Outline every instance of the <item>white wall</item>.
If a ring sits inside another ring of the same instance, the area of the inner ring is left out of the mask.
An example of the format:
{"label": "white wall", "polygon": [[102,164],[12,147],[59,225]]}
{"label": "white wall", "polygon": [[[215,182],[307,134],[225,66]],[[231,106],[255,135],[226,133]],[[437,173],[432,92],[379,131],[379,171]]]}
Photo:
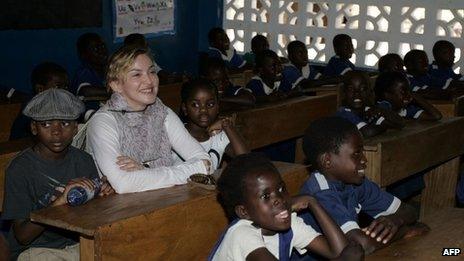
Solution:
{"label": "white wall", "polygon": [[390,52],[399,53],[402,57],[411,49],[423,49],[428,53],[430,62],[433,60],[432,51],[433,44],[438,40],[443,39],[450,41],[456,46],[456,72],[464,65],[464,58],[461,58],[461,53],[464,49],[464,41],[462,34],[464,23],[464,0],[414,0],[404,1],[394,0],[348,1],[340,0],[336,1],[330,0],[314,2],[293,0],[225,0],[223,25],[237,51],[243,53],[250,50],[251,38],[258,33],[268,36],[271,48],[276,51],[279,55],[286,56],[286,46],[288,42],[297,39],[306,43],[308,48],[309,58],[316,63],[326,63],[334,53],[332,46],[332,39],[336,34],[343,33],[350,35],[353,39],[356,50],[352,60],[358,67],[371,67],[376,68],[378,59],[383,55]]}

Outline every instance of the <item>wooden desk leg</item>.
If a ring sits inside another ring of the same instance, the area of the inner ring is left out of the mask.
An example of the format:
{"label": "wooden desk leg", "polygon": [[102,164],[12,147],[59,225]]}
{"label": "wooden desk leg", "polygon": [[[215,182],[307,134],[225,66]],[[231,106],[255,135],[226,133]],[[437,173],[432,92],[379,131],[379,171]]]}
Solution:
{"label": "wooden desk leg", "polygon": [[448,207],[454,207],[455,201],[455,193],[459,170],[459,157],[457,157],[437,167],[425,174],[424,178],[425,182],[425,186],[421,196],[421,212],[420,217],[421,219],[436,210]]}
{"label": "wooden desk leg", "polygon": [[81,236],[80,237],[80,260],[83,261],[93,261],[95,260],[94,243],[94,239]]}
{"label": "wooden desk leg", "polygon": [[299,138],[296,140],[295,153],[295,163],[304,164],[305,162],[305,156],[303,150],[303,138]]}

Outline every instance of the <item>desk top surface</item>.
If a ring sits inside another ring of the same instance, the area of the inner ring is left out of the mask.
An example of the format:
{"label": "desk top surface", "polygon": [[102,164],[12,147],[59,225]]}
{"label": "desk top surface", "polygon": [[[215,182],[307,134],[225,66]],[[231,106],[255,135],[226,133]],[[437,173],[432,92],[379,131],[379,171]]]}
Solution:
{"label": "desk top surface", "polygon": [[[444,258],[442,255],[443,248],[460,248],[462,252],[464,250],[464,209],[452,208],[440,210],[428,216],[421,222],[426,223],[432,230],[424,236],[406,239],[402,239],[393,243],[389,246],[374,253],[366,258],[368,260],[435,260]],[[461,253],[459,257],[462,261],[464,254]]]}
{"label": "desk top surface", "polygon": [[392,129],[380,135],[370,138],[365,139],[364,144],[364,150],[370,151],[373,150],[377,150],[378,145],[387,142],[389,142],[410,136],[414,136],[421,133],[425,134],[429,131],[438,128],[449,128],[449,134],[452,135],[456,124],[464,124],[464,117],[454,117],[452,118],[448,118],[433,122],[421,121],[409,121],[403,129],[399,130]]}
{"label": "desk top surface", "polygon": [[[143,192],[123,194],[116,194],[103,198],[94,199],[83,205],[75,207],[71,207],[66,205],[62,206],[43,209],[32,213],[31,220],[42,223],[92,236],[98,227],[114,223],[121,220],[150,213],[158,210],[177,206],[185,204],[194,204],[195,201],[204,199],[206,197],[216,197],[216,192],[196,187],[192,187],[188,185],[181,185],[173,187]],[[282,174],[295,172],[305,168],[304,165],[279,162],[273,162]]]}

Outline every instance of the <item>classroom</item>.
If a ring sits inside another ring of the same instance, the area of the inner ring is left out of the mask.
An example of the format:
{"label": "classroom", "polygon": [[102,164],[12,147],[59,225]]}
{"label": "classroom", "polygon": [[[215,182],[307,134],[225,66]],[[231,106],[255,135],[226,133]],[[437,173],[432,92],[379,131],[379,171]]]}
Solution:
{"label": "classroom", "polygon": [[235,0],[124,0],[32,1],[7,1],[0,13],[0,158],[0,260],[338,260],[426,260],[459,259],[464,257],[464,99],[464,2],[456,0],[371,1]]}

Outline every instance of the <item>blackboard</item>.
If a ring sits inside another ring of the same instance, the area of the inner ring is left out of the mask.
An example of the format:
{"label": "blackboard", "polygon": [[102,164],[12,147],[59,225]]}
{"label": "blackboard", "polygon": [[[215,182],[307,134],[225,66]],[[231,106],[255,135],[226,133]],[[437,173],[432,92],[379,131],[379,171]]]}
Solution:
{"label": "blackboard", "polygon": [[102,23],[102,0],[1,0],[0,9],[0,30],[42,29],[73,28],[86,27],[101,27]]}

